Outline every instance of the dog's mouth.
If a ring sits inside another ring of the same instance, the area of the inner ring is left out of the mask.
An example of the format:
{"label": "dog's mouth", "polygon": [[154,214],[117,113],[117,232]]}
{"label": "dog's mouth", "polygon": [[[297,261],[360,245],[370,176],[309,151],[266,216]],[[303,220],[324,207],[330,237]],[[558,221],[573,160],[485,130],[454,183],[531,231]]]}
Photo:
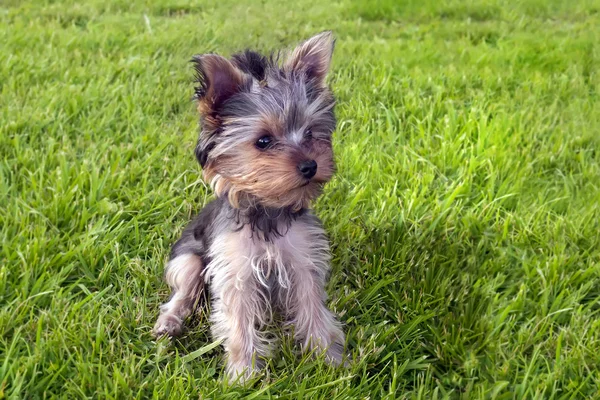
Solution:
{"label": "dog's mouth", "polygon": [[269,195],[263,196],[259,192],[254,194],[262,203],[271,207],[285,207],[289,206],[296,207],[308,207],[311,201],[318,197],[323,183],[315,179],[303,179],[285,191],[281,191],[278,193],[269,193]]}
{"label": "dog's mouth", "polygon": [[311,179],[306,179],[301,182],[297,187],[296,185],[296,189],[303,189],[307,187],[308,186],[314,187],[318,187],[322,186],[327,182],[319,179],[313,178]]}

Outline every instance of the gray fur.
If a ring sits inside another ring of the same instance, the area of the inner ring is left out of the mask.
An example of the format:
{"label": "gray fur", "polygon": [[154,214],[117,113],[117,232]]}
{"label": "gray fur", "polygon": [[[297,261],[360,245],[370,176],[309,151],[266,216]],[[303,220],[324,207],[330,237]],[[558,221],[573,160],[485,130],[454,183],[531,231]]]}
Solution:
{"label": "gray fur", "polygon": [[[206,288],[210,288],[212,333],[215,340],[221,340],[227,353],[227,370],[231,378],[245,380],[264,365],[264,359],[271,355],[273,346],[266,333],[275,312],[281,313],[287,325],[293,326],[295,338],[303,349],[324,352],[327,360],[336,365],[342,363],[345,338],[340,324],[326,305],[325,286],[330,268],[329,244],[319,219],[305,206],[320,193],[321,186],[330,179],[335,168],[330,143],[335,124],[333,97],[323,82],[334,45],[331,33],[323,33],[312,38],[297,47],[282,65],[250,51],[234,56],[231,62],[217,55],[196,56],[200,86],[195,90],[203,123],[196,154],[217,195],[185,229],[181,237],[173,246],[166,270],[166,280],[173,292],[170,300],[164,304],[154,330],[155,335],[177,336],[181,333],[184,321],[201,301]],[[279,148],[262,151],[252,147],[265,120],[277,123]],[[320,162],[316,176],[302,176],[296,166],[308,158]]]}

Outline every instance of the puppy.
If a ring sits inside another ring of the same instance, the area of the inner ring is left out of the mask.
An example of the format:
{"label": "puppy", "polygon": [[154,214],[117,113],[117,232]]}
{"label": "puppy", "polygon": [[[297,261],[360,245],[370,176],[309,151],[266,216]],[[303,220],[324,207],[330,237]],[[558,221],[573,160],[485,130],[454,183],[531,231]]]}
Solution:
{"label": "puppy", "polygon": [[310,210],[311,202],[319,196],[324,184],[331,179],[335,169],[331,139],[336,125],[333,96],[325,82],[335,44],[331,32],[323,32],[300,44],[280,62],[274,57],[266,57],[251,51],[236,54],[229,59],[211,53],[193,57],[198,85],[195,90],[201,128],[195,154],[203,170],[203,176],[217,195],[185,229],[180,239],[174,244],[166,270],[166,280],[172,290],[171,299],[160,307],[160,315],[153,330],[156,336],[181,334],[183,321],[192,313],[206,289],[210,291],[212,332],[215,340],[222,341],[227,355],[227,371],[231,378],[245,380],[263,366],[272,349],[265,331],[275,312],[294,328],[294,336],[304,349],[324,352],[327,360],[336,365],[342,362],[345,339],[340,324],[325,304],[326,294],[324,289],[330,266],[329,244],[320,221]]}

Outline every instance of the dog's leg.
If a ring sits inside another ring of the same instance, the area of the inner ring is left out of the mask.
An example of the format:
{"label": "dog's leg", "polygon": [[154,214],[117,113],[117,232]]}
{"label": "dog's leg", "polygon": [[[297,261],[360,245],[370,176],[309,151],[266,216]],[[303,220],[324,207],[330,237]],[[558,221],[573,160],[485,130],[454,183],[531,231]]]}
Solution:
{"label": "dog's leg", "polygon": [[190,253],[177,256],[168,262],[166,270],[165,278],[172,291],[171,299],[160,307],[160,315],[153,329],[153,334],[157,337],[165,335],[173,336],[177,336],[181,334],[184,320],[190,315],[197,303],[204,287],[203,268],[203,263],[199,256]]}
{"label": "dog's leg", "polygon": [[230,276],[231,280],[223,286],[216,288],[213,292],[214,299],[211,314],[213,336],[217,340],[222,340],[227,354],[227,371],[231,379],[239,379],[243,381],[252,376],[254,372],[262,367],[264,363],[263,359],[268,353],[267,344],[261,331],[265,323],[265,302],[260,290],[252,279],[243,282],[237,281],[235,276]]}
{"label": "dog's leg", "polygon": [[212,299],[211,316],[213,339],[222,341],[226,352],[227,361],[226,368],[229,378],[243,382],[264,366],[263,359],[269,354],[270,348],[264,334],[264,329],[267,324],[270,313],[270,305],[267,292],[254,275],[252,251],[252,243],[241,235],[233,234],[217,239],[212,254],[212,260],[207,271],[210,275],[210,280]]}
{"label": "dog's leg", "polygon": [[294,325],[295,338],[302,346],[303,350],[313,350],[319,352],[325,352],[326,360],[335,365],[342,364],[345,338],[341,325],[330,310],[325,306],[326,296],[324,288],[325,279],[320,272],[316,270],[314,264],[306,267],[295,267],[292,276],[292,283],[287,306],[289,322]]}
{"label": "dog's leg", "polygon": [[318,352],[325,352],[326,358],[330,363],[337,365],[343,361],[343,353],[345,341],[345,337],[339,322],[325,304],[327,296],[325,291],[325,287],[330,267],[329,243],[319,222],[315,217],[308,216],[291,227],[286,237],[280,240],[280,244],[286,253],[289,267],[291,281],[288,288],[280,300],[287,316],[288,323],[294,326],[295,338],[302,346],[304,350],[314,350]]}

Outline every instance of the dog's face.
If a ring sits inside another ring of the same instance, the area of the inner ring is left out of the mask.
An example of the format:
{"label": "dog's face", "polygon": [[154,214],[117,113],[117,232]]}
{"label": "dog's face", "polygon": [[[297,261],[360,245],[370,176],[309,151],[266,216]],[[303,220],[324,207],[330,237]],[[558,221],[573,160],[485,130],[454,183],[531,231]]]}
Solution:
{"label": "dog's face", "polygon": [[194,60],[200,86],[195,90],[202,127],[196,153],[205,177],[219,196],[226,196],[235,207],[246,199],[268,207],[291,207],[295,209],[305,207],[318,196],[324,183],[330,180],[335,170],[330,136],[335,128],[334,99],[325,82],[333,50],[334,42],[331,32],[324,32],[299,45],[281,65],[256,53],[248,51],[233,56],[231,60],[212,54],[196,56]]}

